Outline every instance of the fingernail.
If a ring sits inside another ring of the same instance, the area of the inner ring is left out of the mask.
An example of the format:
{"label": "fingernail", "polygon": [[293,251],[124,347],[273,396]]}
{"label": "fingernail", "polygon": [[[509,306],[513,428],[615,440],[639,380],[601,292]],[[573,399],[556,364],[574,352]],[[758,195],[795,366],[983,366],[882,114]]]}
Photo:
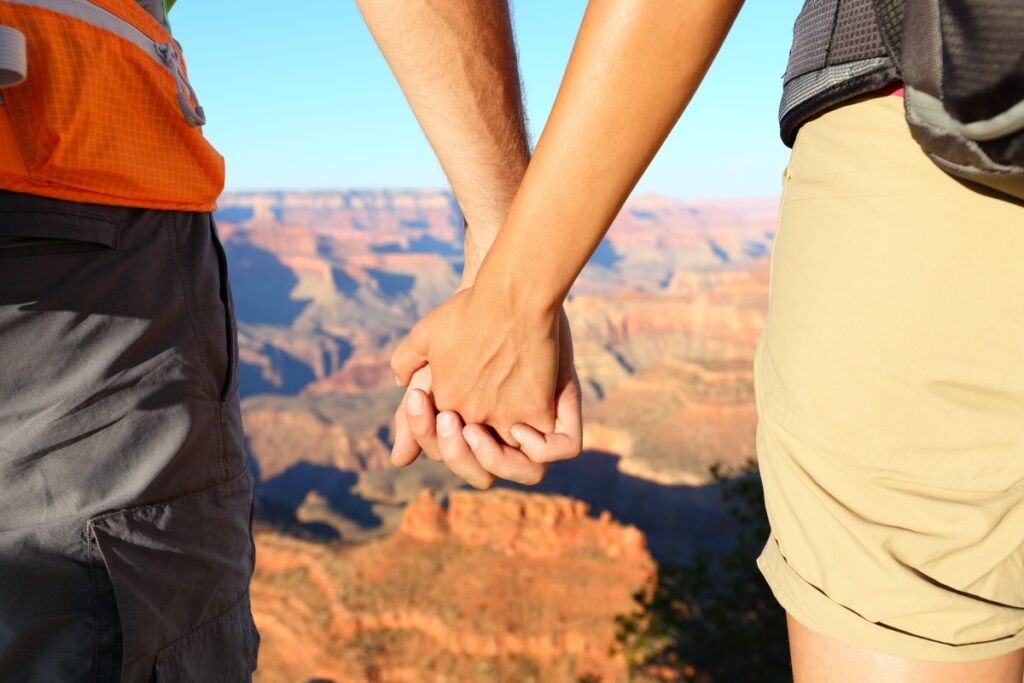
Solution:
{"label": "fingernail", "polygon": [[472,449],[477,448],[480,443],[480,437],[478,433],[473,429],[469,429],[468,427],[463,430],[463,436]]}
{"label": "fingernail", "polygon": [[454,416],[449,413],[442,413],[438,416],[437,425],[437,431],[441,436],[448,437],[454,435],[457,430],[456,422]]}
{"label": "fingernail", "polygon": [[510,431],[513,437],[521,444],[523,443],[523,434],[522,430],[518,427],[512,427]]}
{"label": "fingernail", "polygon": [[402,386],[402,383],[400,378],[396,375],[395,377],[395,381],[397,386]]}
{"label": "fingernail", "polygon": [[426,407],[424,397],[419,391],[414,391],[409,394],[407,403],[410,412],[415,415],[420,415],[424,413]]}

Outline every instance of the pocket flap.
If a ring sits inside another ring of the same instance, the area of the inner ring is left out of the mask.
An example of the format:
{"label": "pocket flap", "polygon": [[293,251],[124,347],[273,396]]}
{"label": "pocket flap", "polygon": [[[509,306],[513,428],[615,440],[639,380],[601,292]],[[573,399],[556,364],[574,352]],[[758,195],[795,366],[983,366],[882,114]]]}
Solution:
{"label": "pocket flap", "polygon": [[[89,524],[111,579],[123,634],[123,681],[150,681],[158,652],[210,625],[208,646],[219,651],[223,672],[238,671],[239,659],[254,669],[257,634],[250,617],[241,619],[242,603],[246,605],[254,558],[251,534],[251,480],[247,471],[220,485],[162,503],[126,509],[93,518]],[[212,668],[202,680],[220,680]]]}
{"label": "pocket flap", "polygon": [[89,216],[63,213],[52,211],[22,211],[0,210],[0,240],[29,239],[71,241],[92,243],[116,249],[118,245],[122,224]]}

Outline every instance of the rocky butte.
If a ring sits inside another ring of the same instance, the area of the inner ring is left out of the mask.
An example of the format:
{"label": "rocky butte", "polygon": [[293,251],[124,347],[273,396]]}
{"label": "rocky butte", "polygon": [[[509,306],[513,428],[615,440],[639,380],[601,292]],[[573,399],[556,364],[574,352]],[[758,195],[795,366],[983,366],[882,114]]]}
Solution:
{"label": "rocky butte", "polygon": [[257,681],[407,681],[411,683],[489,681],[561,683],[589,675],[605,683],[626,682],[626,663],[613,652],[615,615],[631,610],[633,592],[651,585],[655,567],[640,530],[614,521],[607,515],[588,517],[588,505],[571,498],[504,490],[451,492],[444,507],[425,489],[406,508],[398,532],[391,537],[353,547],[309,543],[264,530],[257,534],[257,566],[252,588],[254,611],[263,639]]}

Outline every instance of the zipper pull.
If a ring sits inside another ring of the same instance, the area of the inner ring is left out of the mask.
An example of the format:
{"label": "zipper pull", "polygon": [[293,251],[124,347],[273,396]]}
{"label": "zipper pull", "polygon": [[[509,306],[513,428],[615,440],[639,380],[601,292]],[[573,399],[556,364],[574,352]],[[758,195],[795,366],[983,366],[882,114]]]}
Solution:
{"label": "zipper pull", "polygon": [[0,88],[6,88],[18,85],[26,79],[28,70],[26,46],[26,42],[24,34],[13,27],[0,25]]}
{"label": "zipper pull", "polygon": [[[199,102],[195,92],[187,79],[182,73],[179,64],[180,55],[171,42],[155,45],[156,49],[161,58],[172,72],[177,85],[179,105],[186,121],[190,126],[200,127],[206,124],[205,112]],[[189,99],[195,102],[194,108]]]}

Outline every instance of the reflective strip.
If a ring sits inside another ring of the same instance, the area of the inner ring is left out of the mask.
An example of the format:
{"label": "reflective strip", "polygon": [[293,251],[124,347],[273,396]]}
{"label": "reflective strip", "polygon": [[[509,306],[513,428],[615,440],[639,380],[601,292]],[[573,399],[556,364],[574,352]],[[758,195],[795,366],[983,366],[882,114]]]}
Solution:
{"label": "reflective strip", "polygon": [[131,24],[105,9],[84,0],[2,0],[9,4],[37,7],[79,20],[112,33],[144,50],[155,60],[163,65],[163,61],[156,49],[157,43]]}
{"label": "reflective strip", "polygon": [[27,78],[27,58],[25,36],[18,30],[8,26],[0,26],[0,88],[12,87],[19,84]]}
{"label": "reflective strip", "polygon": [[[179,55],[172,41],[162,44],[154,41],[133,25],[105,9],[85,0],[0,0],[9,4],[36,7],[74,18],[111,33],[137,46],[168,71],[175,80],[178,91],[178,98],[182,113],[189,125],[196,127],[204,125],[206,121],[204,113],[188,81],[181,71],[178,59]],[[192,107],[187,95],[191,96],[196,105]]]}
{"label": "reflective strip", "polygon": [[995,116],[989,119],[966,123],[959,122],[948,113],[939,99],[922,91],[906,86],[905,95],[908,106],[912,109],[920,121],[933,127],[957,132],[969,139],[984,141],[1000,138],[1024,129],[1024,100]]}

